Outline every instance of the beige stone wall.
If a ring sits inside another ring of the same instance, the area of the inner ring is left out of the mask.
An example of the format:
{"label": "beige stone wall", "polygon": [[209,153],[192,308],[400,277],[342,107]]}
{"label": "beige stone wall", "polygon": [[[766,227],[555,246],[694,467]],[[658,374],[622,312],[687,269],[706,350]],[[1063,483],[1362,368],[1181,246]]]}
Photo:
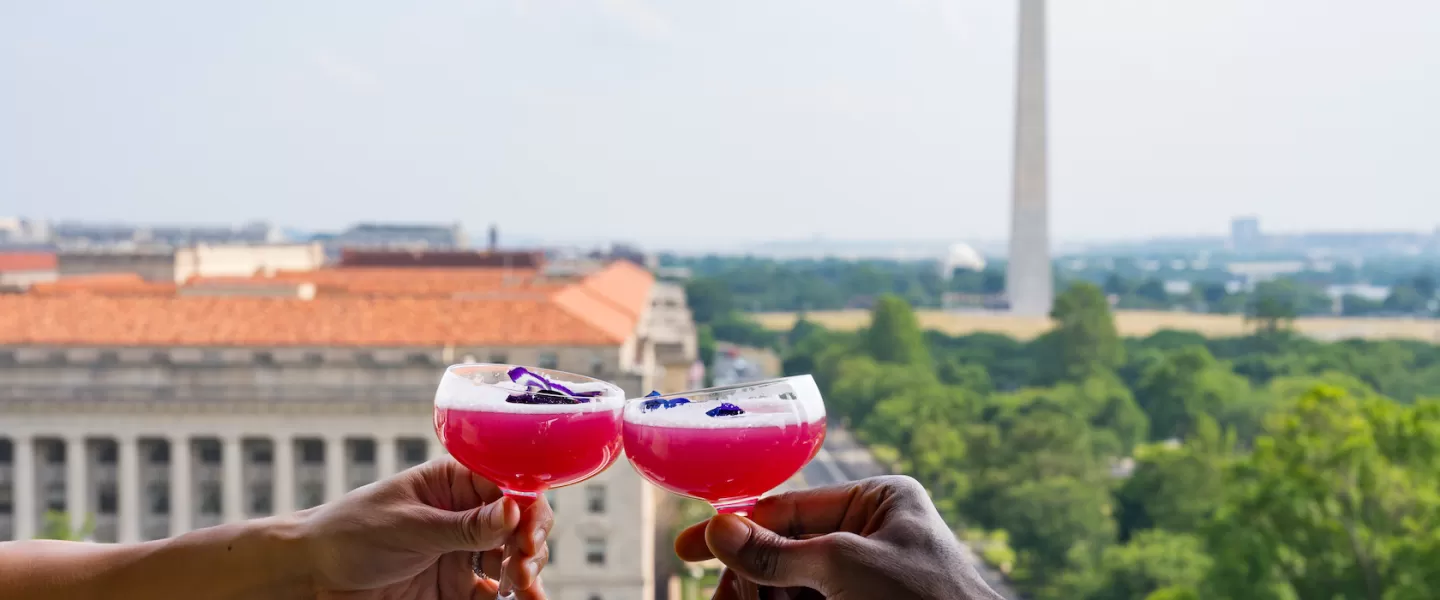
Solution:
{"label": "beige stone wall", "polygon": [[277,271],[305,271],[319,269],[324,264],[324,251],[320,243],[308,244],[224,245],[199,245],[177,250],[175,258],[175,277],[177,282],[183,282],[194,276],[211,277],[244,277],[271,274]]}

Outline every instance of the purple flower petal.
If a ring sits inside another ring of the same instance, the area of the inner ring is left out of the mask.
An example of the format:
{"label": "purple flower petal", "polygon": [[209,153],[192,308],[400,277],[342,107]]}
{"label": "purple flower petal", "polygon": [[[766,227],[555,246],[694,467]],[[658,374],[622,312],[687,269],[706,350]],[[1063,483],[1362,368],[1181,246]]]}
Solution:
{"label": "purple flower petal", "polygon": [[[656,398],[652,400],[648,400],[642,403],[642,412],[649,412],[654,410],[674,408],[691,402],[688,398],[679,397],[671,399]],[[653,392],[649,397],[656,396]]]}
{"label": "purple flower petal", "polygon": [[706,412],[707,415],[713,417],[719,417],[743,415],[745,411],[736,405],[726,402],[717,407]]}

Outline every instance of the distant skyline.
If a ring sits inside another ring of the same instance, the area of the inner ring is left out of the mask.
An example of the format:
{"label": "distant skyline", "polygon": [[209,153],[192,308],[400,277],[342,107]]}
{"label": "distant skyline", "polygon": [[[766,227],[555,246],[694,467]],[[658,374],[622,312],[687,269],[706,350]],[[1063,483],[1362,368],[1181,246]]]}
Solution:
{"label": "distant skyline", "polygon": [[[199,4],[179,2],[78,0],[0,5],[0,214],[62,220],[229,223],[261,219],[286,227],[331,231],[359,221],[461,222],[474,234],[497,222],[508,239],[634,240],[649,247],[730,246],[777,240],[1002,240],[1007,235],[1016,4],[986,0],[817,0],[660,3],[649,0],[505,0],[409,5],[373,2]],[[1227,234],[1231,216],[1257,214],[1266,230],[1433,230],[1440,222],[1440,183],[1432,166],[1440,138],[1440,65],[1440,2],[1388,0],[1377,5],[1337,0],[1079,0],[1050,3],[1052,230],[1057,243]]]}

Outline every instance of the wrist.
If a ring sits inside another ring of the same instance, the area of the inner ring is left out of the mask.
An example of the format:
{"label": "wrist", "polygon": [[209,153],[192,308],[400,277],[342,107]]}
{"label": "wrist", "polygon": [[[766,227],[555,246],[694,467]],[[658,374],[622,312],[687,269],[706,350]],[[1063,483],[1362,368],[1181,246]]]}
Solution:
{"label": "wrist", "polygon": [[307,534],[305,512],[288,515],[271,517],[250,522],[259,552],[257,559],[267,575],[272,593],[265,597],[306,598],[315,598],[315,562],[309,548],[311,544]]}

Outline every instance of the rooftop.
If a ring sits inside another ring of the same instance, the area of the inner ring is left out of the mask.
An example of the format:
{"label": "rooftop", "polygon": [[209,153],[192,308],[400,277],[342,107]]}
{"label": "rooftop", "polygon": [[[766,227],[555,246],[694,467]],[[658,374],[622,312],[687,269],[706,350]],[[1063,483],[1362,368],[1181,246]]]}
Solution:
{"label": "rooftop", "polygon": [[[195,279],[186,286],[238,289],[236,296],[179,294],[175,285],[144,282],[138,276],[110,275],[67,278],[38,286],[30,293],[0,297],[0,345],[177,346],[371,346],[375,347],[466,346],[581,346],[618,345],[634,333],[647,304],[653,279],[646,271],[622,261],[574,282],[544,280],[536,271],[488,269],[332,269],[278,274],[274,277]],[[243,292],[255,287],[280,283],[313,284],[318,290],[313,299],[246,296]]]}
{"label": "rooftop", "polygon": [[52,271],[56,269],[57,262],[56,255],[51,252],[0,252],[0,272],[33,271]]}

